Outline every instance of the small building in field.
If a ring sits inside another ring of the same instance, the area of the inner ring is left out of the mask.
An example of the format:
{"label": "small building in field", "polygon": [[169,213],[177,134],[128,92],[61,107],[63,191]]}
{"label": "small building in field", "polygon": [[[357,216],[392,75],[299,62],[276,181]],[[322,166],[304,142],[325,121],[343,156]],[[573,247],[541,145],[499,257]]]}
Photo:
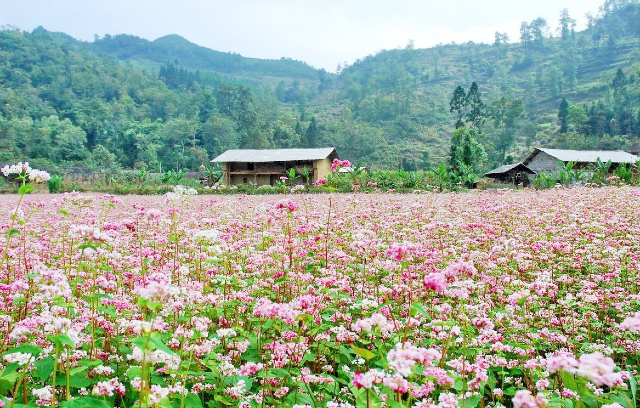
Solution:
{"label": "small building in field", "polygon": [[559,162],[566,164],[570,162],[575,162],[575,168],[588,168],[594,166],[599,159],[604,163],[611,161],[611,170],[615,169],[620,163],[633,164],[638,163],[639,157],[623,151],[592,151],[537,148],[521,163],[537,174],[544,173],[552,173],[561,170],[561,166]]}
{"label": "small building in field", "polygon": [[[228,150],[210,162],[222,163],[224,184],[229,185],[245,184],[252,182],[258,185],[273,185],[283,176],[287,176],[291,168],[295,169],[297,175],[302,175],[302,181],[312,183],[331,174],[332,159],[339,158],[334,147],[325,148],[291,149],[263,149],[259,150],[241,149]],[[304,180],[304,174],[309,174],[308,180]]]}
{"label": "small building in field", "polygon": [[524,185],[528,184],[530,176],[535,175],[535,172],[521,162],[517,163],[504,165],[485,173],[484,177],[491,178],[506,183],[517,185],[521,183]]}

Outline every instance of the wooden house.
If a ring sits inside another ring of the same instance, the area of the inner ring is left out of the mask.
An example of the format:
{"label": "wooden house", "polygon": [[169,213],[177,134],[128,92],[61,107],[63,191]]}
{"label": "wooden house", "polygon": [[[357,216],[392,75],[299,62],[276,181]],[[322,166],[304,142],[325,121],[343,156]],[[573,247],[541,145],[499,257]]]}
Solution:
{"label": "wooden house", "polygon": [[599,158],[604,163],[611,161],[613,170],[619,163],[635,164],[640,159],[636,156],[623,151],[593,151],[571,150],[537,148],[521,163],[537,174],[544,173],[552,173],[561,170],[560,162],[566,164],[570,162],[575,162],[575,168],[588,168],[594,166]]}
{"label": "wooden house", "polygon": [[517,163],[504,165],[485,173],[484,177],[491,178],[506,183],[517,185],[521,183],[526,186],[529,181],[529,177],[536,173],[521,162]]}
{"label": "wooden house", "polygon": [[274,185],[282,176],[286,176],[291,168],[295,169],[297,174],[303,174],[306,168],[309,173],[309,183],[330,175],[333,158],[339,158],[334,147],[325,148],[291,149],[266,149],[258,150],[240,149],[228,150],[210,162],[222,163],[223,171],[223,180],[226,185],[232,185],[245,184],[251,181],[259,186],[264,185]]}

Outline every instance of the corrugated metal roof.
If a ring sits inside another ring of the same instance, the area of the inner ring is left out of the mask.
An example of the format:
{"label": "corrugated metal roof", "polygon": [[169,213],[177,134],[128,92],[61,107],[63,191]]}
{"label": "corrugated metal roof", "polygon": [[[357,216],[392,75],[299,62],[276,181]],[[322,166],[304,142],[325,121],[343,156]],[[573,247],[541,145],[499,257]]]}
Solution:
{"label": "corrugated metal roof", "polygon": [[596,163],[598,158],[605,163],[609,161],[613,163],[636,163],[639,159],[638,157],[629,153],[622,151],[593,151],[571,150],[540,148],[536,148],[532,154],[527,157],[523,162],[525,165],[532,160],[539,151],[543,152],[563,162],[583,162]]}
{"label": "corrugated metal roof", "polygon": [[338,157],[334,147],[326,148],[292,149],[264,149],[260,150],[242,149],[233,149],[225,152],[210,162],[265,162],[288,161],[321,160],[331,156]]}
{"label": "corrugated metal roof", "polygon": [[511,164],[503,165],[484,174],[487,175],[496,174],[500,174],[505,173],[515,168],[520,166],[521,167],[521,171],[529,172],[531,174],[535,174],[535,173],[521,162],[513,164]]}

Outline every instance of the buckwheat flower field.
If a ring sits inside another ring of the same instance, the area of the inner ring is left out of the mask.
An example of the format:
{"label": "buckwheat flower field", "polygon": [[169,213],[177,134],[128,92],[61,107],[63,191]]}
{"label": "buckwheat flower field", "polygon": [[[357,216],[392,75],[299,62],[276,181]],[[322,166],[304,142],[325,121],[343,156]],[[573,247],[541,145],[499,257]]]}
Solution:
{"label": "buckwheat flower field", "polygon": [[381,194],[257,196],[197,196],[185,188],[161,197],[87,195],[83,194],[3,196],[0,284],[0,407],[46,406],[63,407],[502,407],[636,407],[640,345],[640,188],[617,187],[405,195]]}

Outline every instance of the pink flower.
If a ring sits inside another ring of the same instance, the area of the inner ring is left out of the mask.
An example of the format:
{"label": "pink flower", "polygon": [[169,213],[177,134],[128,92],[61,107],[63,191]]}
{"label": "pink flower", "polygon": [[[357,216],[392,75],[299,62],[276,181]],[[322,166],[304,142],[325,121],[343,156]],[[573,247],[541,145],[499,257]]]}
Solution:
{"label": "pink flower", "polygon": [[583,354],[578,360],[578,367],[575,373],[598,385],[606,385],[610,387],[622,383],[622,378],[621,373],[614,373],[616,366],[613,360],[599,352],[595,352],[590,354]]}
{"label": "pink flower", "polygon": [[398,261],[402,261],[405,257],[411,254],[417,246],[416,244],[412,243],[392,243],[389,248],[384,252],[394,259]]}
{"label": "pink flower", "polygon": [[340,168],[343,167],[347,168],[351,167],[351,164],[349,160],[341,160],[337,158],[334,158],[332,164],[331,168],[332,172],[334,172]]}
{"label": "pink flower", "polygon": [[298,203],[288,199],[284,199],[279,201],[276,203],[276,208],[279,209],[285,209],[292,213],[294,211],[299,207]]}
{"label": "pink flower", "polygon": [[239,371],[240,375],[245,376],[251,376],[262,370],[264,368],[264,364],[260,363],[248,362],[241,366]]}
{"label": "pink flower", "polygon": [[383,384],[388,387],[395,392],[403,394],[409,391],[411,384],[404,378],[400,374],[396,374],[391,377],[385,377],[383,380]]}
{"label": "pink flower", "polygon": [[432,273],[425,276],[424,279],[424,285],[426,289],[433,290],[437,292],[443,292],[447,289],[447,284],[445,276],[443,273]]}
{"label": "pink flower", "polygon": [[578,362],[573,354],[569,352],[560,351],[555,353],[546,359],[546,368],[549,373],[554,373],[560,371],[560,370],[569,372],[570,373],[575,373],[578,363]]}
{"label": "pink flower", "polygon": [[628,317],[621,323],[620,323],[619,327],[624,330],[628,330],[632,332],[636,332],[640,331],[640,311],[636,312],[633,316],[629,317]]}
{"label": "pink flower", "polygon": [[543,394],[539,393],[534,397],[529,390],[520,390],[516,392],[516,393],[512,401],[515,408],[532,408],[545,407],[548,401],[545,399]]}
{"label": "pink flower", "polygon": [[386,375],[382,370],[373,369],[363,374],[358,371],[354,376],[353,385],[359,388],[371,389],[373,386],[378,384],[382,382],[386,376]]}
{"label": "pink flower", "polygon": [[441,353],[437,350],[431,348],[417,347],[408,342],[406,343],[398,343],[395,348],[388,352],[387,357],[389,367],[401,375],[406,377],[410,375],[413,366],[417,363],[419,363],[425,366],[431,366],[433,361],[441,359]]}
{"label": "pink flower", "polygon": [[314,182],[314,184],[315,186],[319,186],[326,185],[328,181],[326,178],[320,178]]}

